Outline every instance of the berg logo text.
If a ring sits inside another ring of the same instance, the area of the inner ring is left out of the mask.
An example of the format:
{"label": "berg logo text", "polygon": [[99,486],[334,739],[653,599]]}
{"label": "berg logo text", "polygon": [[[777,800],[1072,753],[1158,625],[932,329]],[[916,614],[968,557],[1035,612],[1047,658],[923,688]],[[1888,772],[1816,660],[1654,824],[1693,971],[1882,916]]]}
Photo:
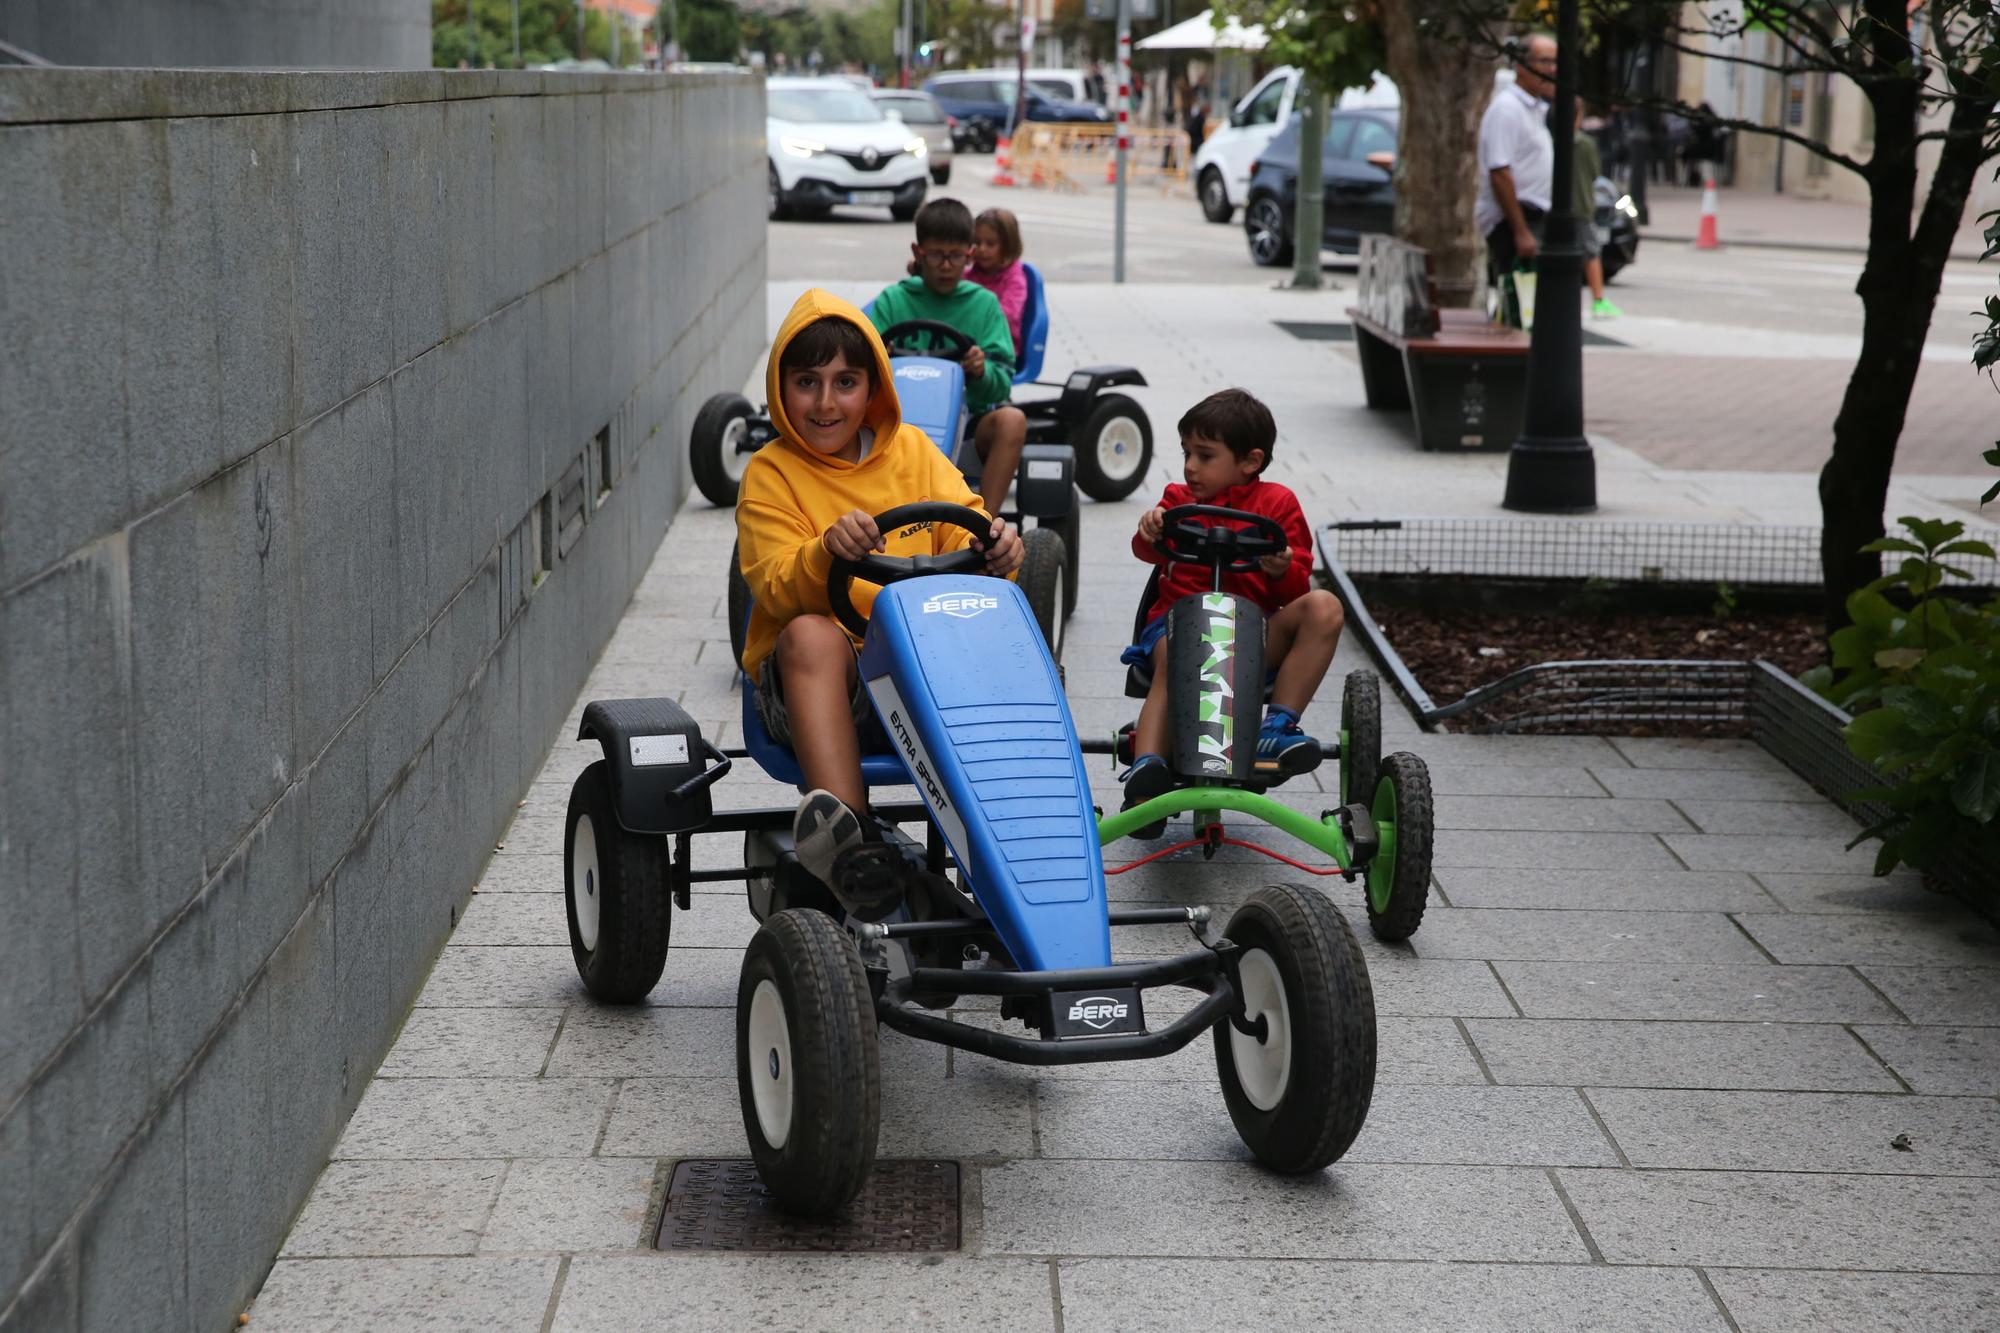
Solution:
{"label": "berg logo text", "polygon": [[1091,996],[1073,1003],[1068,1011],[1068,1019],[1073,1022],[1081,1022],[1094,1029],[1101,1030],[1129,1015],[1129,1006],[1124,1002],[1105,996]]}
{"label": "berg logo text", "polygon": [[969,618],[990,610],[998,610],[999,604],[998,599],[988,595],[973,593],[945,593],[927,600],[922,607],[923,614],[941,613],[960,618]]}

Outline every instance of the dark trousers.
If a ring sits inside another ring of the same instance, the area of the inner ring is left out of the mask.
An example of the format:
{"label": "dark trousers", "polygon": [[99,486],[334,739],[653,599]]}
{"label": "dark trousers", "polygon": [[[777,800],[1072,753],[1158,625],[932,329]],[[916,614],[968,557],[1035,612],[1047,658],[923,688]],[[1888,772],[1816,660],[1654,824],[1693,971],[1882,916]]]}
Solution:
{"label": "dark trousers", "polygon": [[[1497,285],[1500,275],[1512,271],[1516,262],[1516,247],[1511,224],[1503,218],[1486,236],[1488,255],[1488,280]],[[1544,237],[1545,210],[1522,204],[1522,214],[1531,232],[1539,243]]]}

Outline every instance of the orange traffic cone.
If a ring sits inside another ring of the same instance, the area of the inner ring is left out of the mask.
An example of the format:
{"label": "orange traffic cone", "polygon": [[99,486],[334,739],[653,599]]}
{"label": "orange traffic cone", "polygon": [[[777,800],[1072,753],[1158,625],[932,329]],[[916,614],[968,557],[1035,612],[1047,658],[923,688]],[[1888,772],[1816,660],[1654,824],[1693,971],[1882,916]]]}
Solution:
{"label": "orange traffic cone", "polygon": [[1009,137],[1003,136],[998,139],[995,150],[995,171],[991,184],[997,187],[1011,187],[1015,185],[1011,170],[1011,141]]}
{"label": "orange traffic cone", "polygon": [[1107,159],[1105,182],[1108,186],[1115,186],[1117,182],[1117,161],[1115,153]]}
{"label": "orange traffic cone", "polygon": [[1718,237],[1717,200],[1712,165],[1705,164],[1703,174],[1703,190],[1701,198],[1701,213],[1698,232],[1694,245],[1696,250],[1716,250],[1721,248]]}

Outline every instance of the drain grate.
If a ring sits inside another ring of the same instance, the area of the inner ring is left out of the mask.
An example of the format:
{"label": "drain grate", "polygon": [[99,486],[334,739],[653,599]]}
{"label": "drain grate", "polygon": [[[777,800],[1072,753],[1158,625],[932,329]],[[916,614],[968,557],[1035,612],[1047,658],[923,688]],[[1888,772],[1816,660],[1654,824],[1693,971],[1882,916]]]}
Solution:
{"label": "drain grate", "polygon": [[860,1195],[842,1217],[826,1221],[797,1219],[781,1212],[759,1179],[753,1162],[747,1159],[689,1159],[675,1165],[655,1245],[661,1251],[904,1253],[957,1251],[961,1240],[959,1165],[950,1161],[878,1161]]}

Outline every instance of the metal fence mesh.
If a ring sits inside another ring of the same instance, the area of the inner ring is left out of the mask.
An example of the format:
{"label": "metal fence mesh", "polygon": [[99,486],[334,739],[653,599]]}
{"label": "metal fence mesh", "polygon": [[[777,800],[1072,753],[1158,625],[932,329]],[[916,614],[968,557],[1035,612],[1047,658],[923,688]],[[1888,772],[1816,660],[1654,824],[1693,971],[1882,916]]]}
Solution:
{"label": "metal fence mesh", "polygon": [[1479,733],[1632,735],[1658,732],[1679,735],[1742,736],[1751,733],[1751,664],[1708,661],[1578,661],[1541,664],[1524,669],[1434,711],[1435,720],[1455,722],[1460,729]]}

